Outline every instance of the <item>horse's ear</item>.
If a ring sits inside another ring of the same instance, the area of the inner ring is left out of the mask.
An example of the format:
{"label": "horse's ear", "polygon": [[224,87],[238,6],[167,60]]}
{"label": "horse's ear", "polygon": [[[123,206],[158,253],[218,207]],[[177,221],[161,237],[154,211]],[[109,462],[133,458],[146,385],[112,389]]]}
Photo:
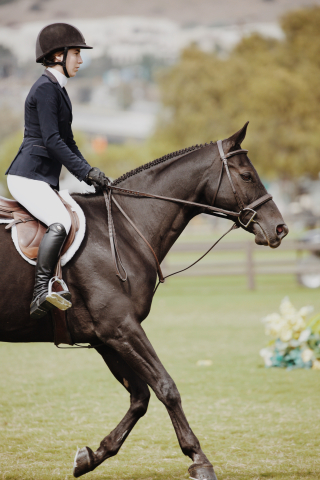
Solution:
{"label": "horse's ear", "polygon": [[236,145],[241,145],[241,144],[245,138],[249,122],[246,122],[244,126],[237,132],[233,135],[227,139],[225,141],[226,150],[228,151]]}

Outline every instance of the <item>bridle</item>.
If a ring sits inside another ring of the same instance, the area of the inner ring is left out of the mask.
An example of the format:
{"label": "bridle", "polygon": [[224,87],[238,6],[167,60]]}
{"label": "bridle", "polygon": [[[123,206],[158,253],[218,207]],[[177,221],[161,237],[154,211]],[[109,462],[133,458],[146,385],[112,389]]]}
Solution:
{"label": "bridle", "polygon": [[[247,206],[244,205],[235,188],[230,172],[227,159],[235,155],[242,153],[248,154],[248,150],[240,149],[225,154],[223,148],[221,140],[217,140],[217,144],[221,162],[221,169],[217,188],[211,205],[200,204],[195,202],[142,192],[122,188],[108,183],[103,190],[103,193],[107,209],[108,219],[109,236],[113,261],[117,277],[124,282],[128,279],[127,273],[123,265],[118,248],[115,229],[112,214],[112,203],[114,203],[122,214],[147,245],[155,259],[159,278],[159,282],[155,288],[154,293],[157,289],[159,283],[164,283],[165,279],[171,276],[189,269],[207,255],[228,232],[240,227],[235,223],[238,221],[242,227],[246,229],[254,219],[257,214],[255,209],[266,203],[273,198],[269,193],[264,195]],[[203,208],[210,214],[215,216],[227,218],[236,220],[230,229],[217,240],[208,251],[195,262],[189,266],[183,269],[164,277],[156,254],[150,244],[134,223],[123,210],[112,194],[113,190],[116,193],[133,196],[140,198],[150,198]],[[224,170],[225,170],[234,195],[240,210],[239,212],[228,211],[214,206],[221,183]],[[249,220],[245,223],[245,216],[249,213],[251,214]],[[121,274],[120,269],[125,273]]]}
{"label": "bridle", "polygon": [[[235,188],[230,172],[227,159],[235,155],[243,153],[247,155],[248,150],[241,149],[234,151],[225,154],[223,148],[222,144],[222,140],[218,140],[217,143],[221,161],[222,161],[220,175],[218,184],[212,204],[214,205],[221,183],[222,178],[224,169],[225,169],[229,182],[238,205],[240,210],[241,211],[237,214],[239,223],[246,229],[252,221],[253,222],[255,217],[257,213],[254,209],[262,205],[267,202],[273,198],[271,194],[266,194],[245,207]],[[248,212],[252,214],[246,224],[242,221]]]}

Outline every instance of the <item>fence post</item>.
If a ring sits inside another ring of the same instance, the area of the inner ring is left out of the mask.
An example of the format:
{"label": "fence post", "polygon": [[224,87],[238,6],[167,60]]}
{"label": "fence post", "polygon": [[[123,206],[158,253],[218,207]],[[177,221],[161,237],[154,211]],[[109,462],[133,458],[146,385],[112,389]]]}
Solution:
{"label": "fence post", "polygon": [[247,281],[248,289],[250,290],[254,290],[255,288],[255,284],[254,259],[253,257],[254,245],[252,240],[247,242],[246,256],[246,260],[247,266],[246,264],[247,270]]}

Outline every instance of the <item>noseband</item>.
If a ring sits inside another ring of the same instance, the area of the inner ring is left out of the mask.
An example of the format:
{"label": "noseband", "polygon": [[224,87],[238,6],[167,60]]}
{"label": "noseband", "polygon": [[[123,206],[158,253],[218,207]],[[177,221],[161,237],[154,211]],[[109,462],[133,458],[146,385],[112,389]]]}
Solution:
{"label": "noseband", "polygon": [[[126,189],[109,184],[103,190],[108,216],[109,236],[111,247],[111,252],[117,277],[124,282],[127,280],[127,274],[121,260],[118,248],[112,214],[112,202],[116,205],[118,209],[139,235],[149,248],[155,259],[159,278],[159,282],[154,291],[154,294],[159,284],[164,282],[166,278],[186,270],[197,263],[212,250],[212,249],[224,236],[232,230],[239,227],[235,222],[230,229],[218,239],[210,249],[195,262],[191,265],[184,269],[164,277],[156,254],[150,244],[134,223],[123,210],[112,194],[113,192],[126,195],[134,196],[140,198],[149,198],[158,199],[201,208],[207,210],[211,215],[238,220],[241,225],[246,229],[252,221],[253,222],[257,213],[254,209],[264,204],[272,199],[272,195],[266,194],[245,207],[236,190],[230,173],[227,159],[237,154],[242,153],[246,154],[248,150],[241,149],[225,154],[223,148],[221,140],[217,140],[217,144],[220,156],[222,162],[218,186],[211,206],[194,202],[131,190]],[[239,212],[228,211],[214,206],[215,201],[220,187],[224,169],[225,169],[228,178],[233,192],[240,210]],[[249,220],[244,224],[244,218],[249,211],[251,214]],[[124,275],[121,274],[120,270],[124,271]]]}

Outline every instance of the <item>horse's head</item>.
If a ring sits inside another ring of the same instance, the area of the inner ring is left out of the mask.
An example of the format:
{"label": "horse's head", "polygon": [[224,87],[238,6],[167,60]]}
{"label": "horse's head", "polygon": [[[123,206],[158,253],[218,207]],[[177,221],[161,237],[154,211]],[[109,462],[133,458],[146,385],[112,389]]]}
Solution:
{"label": "horse's head", "polygon": [[[244,207],[248,206],[257,200],[265,196],[267,192],[250,160],[245,152],[236,153],[228,157],[230,153],[237,150],[241,150],[241,144],[245,137],[248,123],[246,123],[243,128],[228,139],[223,140],[222,145],[223,151],[227,157],[227,164],[231,177],[231,181],[228,177],[226,168],[223,168],[221,181],[217,191],[217,183],[215,181],[214,192],[216,192],[215,205],[226,210],[238,212]],[[242,224],[237,219],[237,224],[255,235],[255,242],[260,245],[268,245],[273,248],[279,247],[282,239],[287,235],[289,230],[283,219],[281,213],[272,199],[252,209],[257,212],[251,222],[248,222],[254,213],[250,210],[244,210],[241,216]],[[222,164],[218,146],[217,146],[215,163]],[[234,194],[232,187],[232,182],[236,193]]]}

